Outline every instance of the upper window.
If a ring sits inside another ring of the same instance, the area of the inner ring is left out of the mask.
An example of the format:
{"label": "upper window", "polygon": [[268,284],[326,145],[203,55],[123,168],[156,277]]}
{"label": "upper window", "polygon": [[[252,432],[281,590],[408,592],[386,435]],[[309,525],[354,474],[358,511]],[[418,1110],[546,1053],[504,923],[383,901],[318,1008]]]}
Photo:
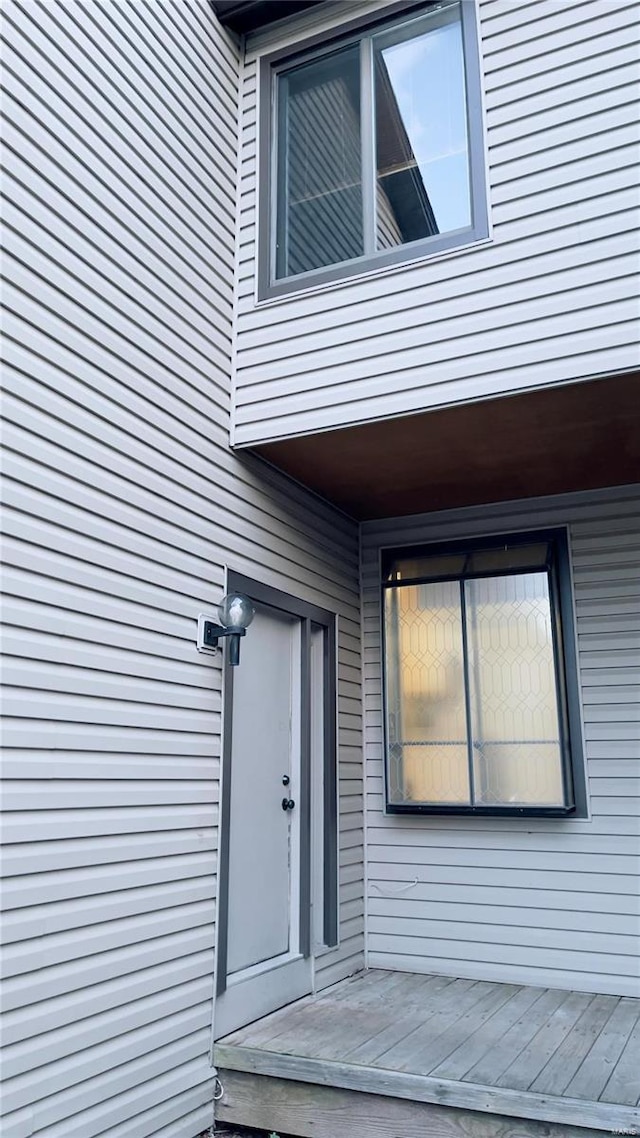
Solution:
{"label": "upper window", "polygon": [[271,168],[270,201],[263,200],[261,223],[262,295],[275,294],[422,256],[487,236],[480,113],[479,76],[473,5],[467,1],[441,5],[431,4],[424,11],[345,40],[339,45],[282,63],[265,60],[262,141]]}
{"label": "upper window", "polygon": [[571,597],[565,532],[553,531],[486,539],[477,542],[385,552],[383,559],[387,773],[387,801],[389,811],[466,813],[584,815],[585,807],[575,664],[572,652]]}

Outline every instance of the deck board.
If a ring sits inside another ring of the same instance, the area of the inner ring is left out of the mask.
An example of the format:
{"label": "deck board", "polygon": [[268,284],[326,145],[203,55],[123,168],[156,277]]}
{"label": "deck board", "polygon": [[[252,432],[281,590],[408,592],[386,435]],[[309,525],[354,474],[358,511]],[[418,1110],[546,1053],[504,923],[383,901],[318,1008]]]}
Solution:
{"label": "deck board", "polygon": [[418,992],[415,1001],[407,1008],[402,1008],[402,1015],[398,1014],[397,1005],[390,1009],[385,1026],[371,1031],[370,1037],[344,1053],[341,1058],[351,1062],[365,1064],[373,1062],[377,1057],[397,1044],[424,1022],[424,1012],[420,1001],[427,996],[444,996],[444,989],[455,982],[449,977],[424,976],[425,983]]}
{"label": "deck board", "polygon": [[493,986],[489,983],[458,979],[444,991],[442,1000],[428,1005],[423,1011],[419,1025],[394,1046],[376,1056],[374,1065],[388,1069],[407,1069],[406,1064],[411,1065],[416,1052],[430,1041],[438,1038],[459,1019],[462,1014],[477,1003]]}
{"label": "deck board", "polygon": [[600,1101],[611,1103],[621,1103],[631,1105],[635,1105],[638,1099],[638,1072],[640,1064],[640,1019],[636,1019],[620,1057],[600,1097]]}
{"label": "deck board", "polygon": [[521,1017],[477,1062],[463,1077],[464,1081],[482,1084],[490,1084],[502,1074],[533,1037],[548,1017],[566,997],[568,993],[552,990],[540,990],[540,994],[530,1010]]}
{"label": "deck board", "polygon": [[619,1002],[619,997],[605,995],[595,997],[572,1029],[530,1086],[531,1090],[538,1093],[555,1094],[562,1094],[581,1065],[602,1030],[608,1021]]}
{"label": "deck board", "polygon": [[[640,1001],[627,997],[623,997],[582,1063],[576,1074],[567,1087],[565,1093],[569,1096],[597,1101],[602,1094],[625,1048],[626,1043],[640,1013]],[[638,1056],[638,1069],[640,1069],[640,1056]]]}
{"label": "deck board", "polygon": [[420,974],[376,971],[343,981],[317,997],[308,997],[231,1035],[216,1045],[215,1060],[220,1068],[278,1079],[302,1082],[465,1109],[604,1130],[617,1129],[640,1132],[640,1112],[635,1105],[640,1093],[640,1000]]}
{"label": "deck board", "polygon": [[540,997],[540,991],[532,988],[519,988],[497,1012],[481,1025],[464,1040],[440,1063],[430,1072],[436,1077],[459,1080],[502,1038],[507,1030],[520,1020],[523,1015],[528,1012]]}
{"label": "deck board", "polygon": [[[445,985],[436,983],[440,978],[423,976],[417,984],[398,989],[393,989],[383,1003],[375,1009],[375,1014],[370,1015],[362,1031],[337,1031],[332,1038],[323,1043],[323,1057],[330,1059],[343,1059],[348,1055],[352,1061],[353,1053],[368,1045],[377,1053],[381,1033],[400,1027],[406,1035],[412,1028],[422,1022],[424,1013],[423,1008],[425,999],[433,996],[435,989],[442,990]],[[412,1010],[404,1011],[406,1004],[402,996],[409,990]],[[403,1007],[403,1015],[398,1018],[397,1007]]]}
{"label": "deck board", "polygon": [[[436,1066],[451,1054],[460,1044],[461,1040],[467,1037],[484,1024],[518,991],[517,987],[506,985],[492,985],[491,990],[483,994],[471,1008],[464,1010],[448,1028],[435,1038],[431,1037],[416,1050],[408,1061],[404,1063],[402,1069],[424,1074],[430,1074]],[[427,1035],[429,1035],[429,1020],[426,1026]]]}
{"label": "deck board", "polygon": [[527,1090],[577,1023],[581,1016],[591,1004],[594,997],[588,994],[572,992],[554,1011],[523,1050],[497,1079],[491,1081],[496,1085],[522,1090]]}

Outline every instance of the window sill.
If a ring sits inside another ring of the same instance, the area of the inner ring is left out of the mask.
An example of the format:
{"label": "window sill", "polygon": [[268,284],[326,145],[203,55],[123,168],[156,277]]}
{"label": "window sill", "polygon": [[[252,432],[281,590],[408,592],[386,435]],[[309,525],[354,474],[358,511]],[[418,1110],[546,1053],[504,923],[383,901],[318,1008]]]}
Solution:
{"label": "window sill", "polygon": [[421,815],[467,817],[497,817],[506,818],[511,820],[519,818],[555,818],[569,820],[583,818],[577,811],[575,807],[524,807],[520,808],[511,806],[501,807],[463,807],[439,805],[401,804],[392,805],[388,803],[385,810],[385,815],[408,815],[417,816]]}
{"label": "window sill", "polygon": [[304,280],[300,278],[290,278],[286,283],[286,291],[279,291],[285,287],[285,281],[270,286],[261,294],[257,286],[254,298],[255,309],[267,308],[301,298],[349,288],[364,282],[401,275],[424,265],[467,255],[470,251],[492,245],[494,239],[490,233],[479,237],[470,237],[468,241],[451,248],[439,250],[430,253],[422,252],[414,257],[391,264],[376,264],[367,259],[366,266],[330,281]]}

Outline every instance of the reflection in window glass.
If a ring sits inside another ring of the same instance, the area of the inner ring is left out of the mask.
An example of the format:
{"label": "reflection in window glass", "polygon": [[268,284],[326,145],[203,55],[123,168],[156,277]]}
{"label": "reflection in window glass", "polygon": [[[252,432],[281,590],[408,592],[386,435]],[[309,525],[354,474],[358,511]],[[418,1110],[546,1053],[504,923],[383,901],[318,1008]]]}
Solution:
{"label": "reflection in window glass", "polygon": [[456,577],[462,574],[468,559],[467,554],[463,553],[457,553],[449,556],[419,556],[411,557],[403,556],[393,559],[384,579],[390,581],[399,581],[423,578],[428,578]]}
{"label": "reflection in window glass", "polygon": [[504,545],[465,551],[431,555],[417,551],[390,556],[386,561],[384,577],[385,581],[407,581],[428,578],[434,579],[476,575],[488,575],[493,571],[501,573],[516,570],[521,571],[543,569],[550,563],[550,542],[531,544],[510,544],[506,541]]}
{"label": "reflection in window glass", "polygon": [[[314,55],[265,66],[275,86],[261,93],[261,120],[266,127],[267,107],[274,107],[271,137],[261,128],[262,162],[270,161],[269,191],[261,200],[260,247],[263,255],[269,248],[268,279],[278,293],[284,293],[286,280],[313,273],[318,283],[375,267],[396,264],[488,236],[484,188],[475,22],[471,0],[448,0],[430,5],[418,15],[412,10],[394,23],[385,18],[341,46],[330,44],[324,55],[317,48]],[[472,165],[475,200],[471,201]],[[276,145],[267,152],[264,140]]]}
{"label": "reflection in window glass", "polygon": [[278,161],[276,266],[278,277],[293,275],[360,256],[363,252],[362,196],[361,178],[359,46],[355,45],[318,61],[301,66],[280,76],[278,94],[280,143]]}
{"label": "reflection in window glass", "polygon": [[377,248],[382,249],[466,227],[471,224],[471,207],[465,85],[461,27],[459,21],[449,18],[445,23],[437,12],[432,25],[420,34],[391,45],[386,35],[374,50],[377,168]]}

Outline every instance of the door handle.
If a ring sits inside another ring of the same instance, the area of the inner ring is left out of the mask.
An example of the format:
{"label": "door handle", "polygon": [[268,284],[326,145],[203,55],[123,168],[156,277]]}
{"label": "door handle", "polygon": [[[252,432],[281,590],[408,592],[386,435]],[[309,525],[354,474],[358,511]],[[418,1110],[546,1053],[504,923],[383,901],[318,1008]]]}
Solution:
{"label": "door handle", "polygon": [[289,811],[293,809],[295,805],[294,799],[283,797],[281,805],[284,812]]}

